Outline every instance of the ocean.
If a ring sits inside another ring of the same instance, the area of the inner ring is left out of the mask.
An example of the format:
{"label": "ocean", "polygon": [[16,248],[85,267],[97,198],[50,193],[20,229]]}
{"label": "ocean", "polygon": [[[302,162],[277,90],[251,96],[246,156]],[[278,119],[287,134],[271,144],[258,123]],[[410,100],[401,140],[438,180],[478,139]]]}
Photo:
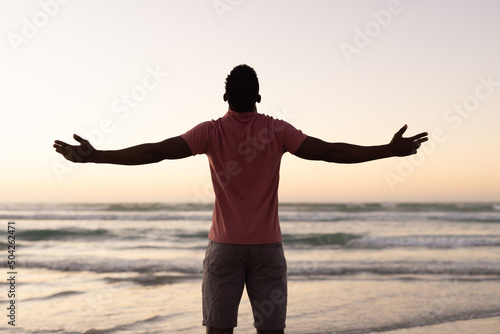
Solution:
{"label": "ocean", "polygon": [[[280,220],[288,266],[289,296],[286,333],[398,333],[500,333],[500,203],[280,203]],[[0,327],[1,333],[67,333],[105,334],[205,333],[201,323],[201,288],[202,262],[208,241],[212,207],[208,205],[116,203],[112,204],[0,204],[0,244],[4,259],[0,298],[2,313]],[[250,305],[245,292],[239,310],[237,333],[255,333]]]}

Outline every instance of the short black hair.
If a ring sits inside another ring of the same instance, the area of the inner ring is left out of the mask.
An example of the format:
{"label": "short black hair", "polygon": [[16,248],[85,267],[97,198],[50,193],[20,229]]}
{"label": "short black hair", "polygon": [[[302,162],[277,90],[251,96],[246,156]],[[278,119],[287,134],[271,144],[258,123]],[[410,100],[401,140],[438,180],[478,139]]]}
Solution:
{"label": "short black hair", "polygon": [[226,96],[230,106],[235,112],[246,112],[253,111],[256,102],[258,102],[259,88],[259,84],[256,72],[253,68],[245,64],[234,67],[226,79],[225,84]]}

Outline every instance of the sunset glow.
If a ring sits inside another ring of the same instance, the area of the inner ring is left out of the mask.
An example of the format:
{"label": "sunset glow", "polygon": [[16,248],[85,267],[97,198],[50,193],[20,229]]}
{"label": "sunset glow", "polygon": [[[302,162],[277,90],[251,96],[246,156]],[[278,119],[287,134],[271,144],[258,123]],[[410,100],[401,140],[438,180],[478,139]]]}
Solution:
{"label": "sunset glow", "polygon": [[226,6],[210,1],[115,2],[51,0],[2,3],[0,16],[3,40],[0,86],[3,93],[0,103],[4,120],[1,134],[2,164],[0,200],[4,202],[187,202],[212,200],[207,159],[203,156],[138,167],[71,164],[53,151],[52,144],[55,139],[73,142],[73,132],[88,139],[99,149],[117,149],[141,143],[158,141],[181,134],[203,121],[220,117],[228,110],[223,98],[225,77],[235,65],[245,63],[255,68],[260,80],[262,100],[257,111],[288,121],[307,134],[327,141],[371,145],[386,144],[400,127],[408,123],[407,136],[428,130],[429,140],[414,157],[394,158],[357,165],[336,165],[301,160],[287,153],[282,161],[280,201],[348,202],[365,201],[498,201],[500,197],[500,131],[500,43],[499,3],[494,1],[457,2],[395,1],[222,1]]}

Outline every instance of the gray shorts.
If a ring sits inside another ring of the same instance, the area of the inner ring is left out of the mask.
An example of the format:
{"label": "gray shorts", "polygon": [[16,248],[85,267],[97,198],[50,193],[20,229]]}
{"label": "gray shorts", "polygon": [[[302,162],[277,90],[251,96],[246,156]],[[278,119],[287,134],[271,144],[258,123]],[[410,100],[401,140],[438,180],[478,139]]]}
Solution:
{"label": "gray shorts", "polygon": [[253,245],[238,245],[217,243],[210,239],[203,264],[204,269],[202,286],[203,302],[203,325],[215,328],[233,328],[237,326],[238,309],[245,283],[253,313],[255,328],[262,330],[279,330],[285,328],[287,297],[286,261],[281,243]]}

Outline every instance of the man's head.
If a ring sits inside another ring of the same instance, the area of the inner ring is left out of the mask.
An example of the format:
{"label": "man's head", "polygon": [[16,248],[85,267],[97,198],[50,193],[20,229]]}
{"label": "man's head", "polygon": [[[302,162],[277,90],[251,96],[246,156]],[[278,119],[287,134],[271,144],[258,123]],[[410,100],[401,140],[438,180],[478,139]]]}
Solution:
{"label": "man's head", "polygon": [[255,103],[261,101],[261,98],[259,94],[259,84],[256,72],[250,66],[242,64],[235,67],[226,78],[225,87],[224,101],[228,101],[230,109],[236,112],[250,112],[255,110]]}

